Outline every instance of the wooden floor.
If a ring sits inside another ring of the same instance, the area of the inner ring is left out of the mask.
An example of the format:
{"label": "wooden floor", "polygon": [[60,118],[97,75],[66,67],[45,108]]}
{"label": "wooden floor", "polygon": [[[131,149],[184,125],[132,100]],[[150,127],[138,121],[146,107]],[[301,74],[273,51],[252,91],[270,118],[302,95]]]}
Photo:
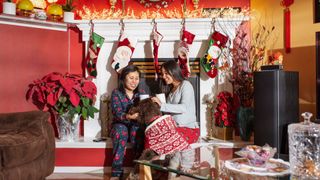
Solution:
{"label": "wooden floor", "polygon": [[80,173],[54,173],[46,178],[46,180],[108,180],[110,179],[110,175],[106,175],[97,173],[92,174]]}

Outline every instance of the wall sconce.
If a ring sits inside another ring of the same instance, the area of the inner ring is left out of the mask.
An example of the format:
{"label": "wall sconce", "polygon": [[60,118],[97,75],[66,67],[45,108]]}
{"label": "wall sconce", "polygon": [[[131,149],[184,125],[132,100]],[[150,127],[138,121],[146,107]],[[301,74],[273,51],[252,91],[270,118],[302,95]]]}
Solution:
{"label": "wall sconce", "polygon": [[196,9],[199,7],[199,1],[201,0],[192,0],[195,10]]}

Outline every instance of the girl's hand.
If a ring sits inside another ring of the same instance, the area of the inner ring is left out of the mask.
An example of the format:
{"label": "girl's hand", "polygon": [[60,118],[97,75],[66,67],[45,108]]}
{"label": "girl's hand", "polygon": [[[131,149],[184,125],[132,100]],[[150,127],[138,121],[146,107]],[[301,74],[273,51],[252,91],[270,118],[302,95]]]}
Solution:
{"label": "girl's hand", "polygon": [[140,113],[136,113],[132,114],[126,114],[126,119],[131,120],[136,120],[138,118],[139,114]]}
{"label": "girl's hand", "polygon": [[156,97],[152,97],[151,99],[154,103],[155,101],[161,108],[161,104],[162,104],[160,100],[158,100],[160,99]]}

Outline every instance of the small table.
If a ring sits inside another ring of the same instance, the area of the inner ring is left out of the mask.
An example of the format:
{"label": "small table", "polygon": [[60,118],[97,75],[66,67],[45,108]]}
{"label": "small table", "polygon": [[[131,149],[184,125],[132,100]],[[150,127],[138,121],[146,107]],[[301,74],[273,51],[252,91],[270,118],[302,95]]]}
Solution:
{"label": "small table", "polygon": [[188,177],[194,179],[201,179],[199,180],[211,179],[218,176],[220,172],[220,157],[219,148],[240,148],[252,143],[253,142],[233,141],[226,141],[218,139],[202,139],[199,143],[195,143],[189,146],[196,151],[196,159],[193,163],[194,165],[191,172],[185,172],[180,170],[167,167],[154,163],[155,161],[136,160],[134,161],[140,165],[140,179],[147,180],[152,180],[151,172],[151,168],[156,169],[161,171],[170,172],[176,173],[178,175]]}

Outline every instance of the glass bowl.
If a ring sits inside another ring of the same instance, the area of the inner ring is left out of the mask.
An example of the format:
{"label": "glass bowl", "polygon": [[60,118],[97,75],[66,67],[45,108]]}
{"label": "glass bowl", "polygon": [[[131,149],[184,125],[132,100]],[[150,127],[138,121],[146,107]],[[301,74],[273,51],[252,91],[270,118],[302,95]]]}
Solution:
{"label": "glass bowl", "polygon": [[273,157],[276,152],[276,148],[273,148],[266,144],[267,145],[262,146],[252,145],[247,146],[239,151],[235,152],[238,155],[247,159],[250,166],[259,167],[264,167],[269,159]]}

